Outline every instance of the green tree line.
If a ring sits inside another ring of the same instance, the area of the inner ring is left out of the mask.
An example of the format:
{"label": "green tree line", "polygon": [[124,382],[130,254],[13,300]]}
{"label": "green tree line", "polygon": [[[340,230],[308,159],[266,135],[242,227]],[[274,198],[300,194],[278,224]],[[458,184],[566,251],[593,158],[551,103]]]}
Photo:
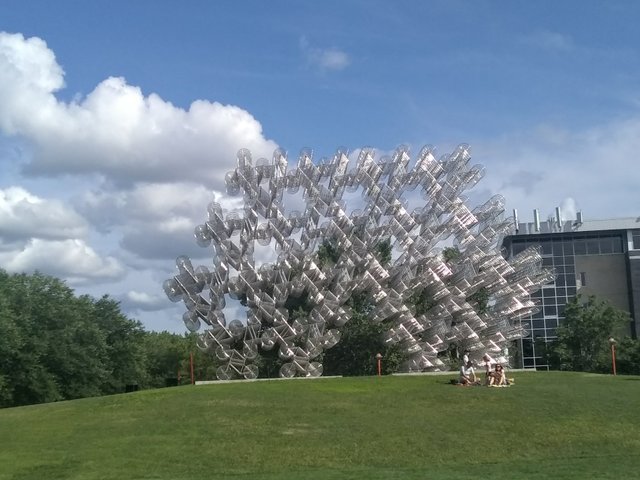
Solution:
{"label": "green tree line", "polygon": [[[61,280],[42,274],[10,274],[0,269],[0,407],[5,407],[63,400],[125,392],[128,386],[144,389],[190,382],[190,354],[194,355],[195,379],[214,379],[218,365],[215,356],[203,353],[195,347],[195,334],[179,335],[167,332],[148,332],[140,322],[124,316],[117,301],[107,296],[98,299],[85,295],[78,295]],[[545,355],[551,368],[605,373],[611,370],[609,337],[617,337],[617,373],[640,374],[640,341],[621,335],[629,321],[628,314],[592,297],[585,301],[579,297],[567,305],[564,323],[558,328],[556,341],[548,345]],[[369,322],[373,306],[369,292],[358,292],[347,302],[352,318],[341,330],[341,341],[322,355],[326,375],[372,375],[376,373],[375,354],[383,354],[383,374],[396,371],[404,359],[397,345],[385,345],[381,338],[386,325]],[[276,377],[282,362],[275,350],[263,353],[256,361],[262,377]],[[309,307],[304,293],[300,298],[292,298],[286,306],[293,320],[308,313]],[[332,245],[326,242],[318,252],[319,261],[327,269],[340,256]],[[427,296],[419,295],[410,301],[418,314],[429,309],[432,304]],[[390,262],[390,245],[383,241],[376,250],[384,264]],[[480,295],[473,299],[483,309],[487,299]],[[452,362],[457,363],[457,355],[453,351]]]}
{"label": "green tree line", "polygon": [[0,407],[14,406],[71,399],[124,392],[128,388],[154,388],[177,383],[181,371],[183,383],[190,381],[189,354],[195,354],[196,378],[213,378],[214,359],[197,351],[194,335],[181,335],[146,331],[140,322],[129,318],[122,313],[118,302],[107,296],[97,299],[84,295],[79,296],[61,280],[42,274],[10,274],[0,269]]}

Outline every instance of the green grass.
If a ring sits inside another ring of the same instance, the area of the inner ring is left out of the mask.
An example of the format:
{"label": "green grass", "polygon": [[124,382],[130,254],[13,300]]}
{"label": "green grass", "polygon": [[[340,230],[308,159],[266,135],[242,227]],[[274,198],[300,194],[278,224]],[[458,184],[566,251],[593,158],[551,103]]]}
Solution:
{"label": "green grass", "polygon": [[573,373],[519,373],[511,388],[468,388],[449,386],[443,376],[373,377],[263,382],[181,387],[34,406],[0,410],[0,479],[142,479],[193,480],[219,478],[246,479],[537,479],[638,478],[640,465],[640,377],[610,376]]}

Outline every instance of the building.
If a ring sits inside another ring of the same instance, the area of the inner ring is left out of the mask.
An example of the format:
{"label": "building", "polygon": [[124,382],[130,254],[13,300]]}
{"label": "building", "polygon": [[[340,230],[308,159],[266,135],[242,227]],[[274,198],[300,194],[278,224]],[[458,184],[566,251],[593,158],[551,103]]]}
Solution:
{"label": "building", "polygon": [[628,333],[635,338],[640,330],[640,217],[603,220],[583,220],[579,211],[577,220],[563,221],[560,210],[556,208],[556,216],[540,223],[538,212],[534,210],[534,221],[530,223],[518,223],[516,210],[514,214],[517,232],[505,238],[503,244],[509,258],[533,245],[541,245],[544,266],[554,268],[556,275],[555,281],[545,286],[533,296],[540,301],[541,310],[525,320],[531,334],[520,341],[521,366],[525,368],[548,368],[541,354],[541,344],[556,339],[556,327],[563,322],[565,304],[577,294],[592,295],[608,300],[617,307],[630,313],[631,319]]}

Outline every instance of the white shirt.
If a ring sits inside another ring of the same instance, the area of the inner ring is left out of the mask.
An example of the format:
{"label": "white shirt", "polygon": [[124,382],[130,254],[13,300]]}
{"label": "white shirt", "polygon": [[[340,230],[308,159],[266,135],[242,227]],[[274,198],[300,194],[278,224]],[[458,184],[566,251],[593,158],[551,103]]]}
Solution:
{"label": "white shirt", "polygon": [[491,368],[492,364],[494,364],[496,363],[494,359],[492,358],[487,354],[486,353],[483,357],[484,364],[485,366],[486,372],[490,372],[492,370]]}
{"label": "white shirt", "polygon": [[466,365],[463,365],[460,370],[460,373],[461,377],[472,377],[474,374],[474,370],[472,366],[470,367],[466,367]]}

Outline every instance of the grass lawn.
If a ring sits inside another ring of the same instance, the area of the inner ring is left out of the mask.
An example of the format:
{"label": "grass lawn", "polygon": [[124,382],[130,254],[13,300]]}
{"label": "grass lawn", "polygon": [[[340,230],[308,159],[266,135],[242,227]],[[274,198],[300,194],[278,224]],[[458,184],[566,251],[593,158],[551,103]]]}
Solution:
{"label": "grass lawn", "polygon": [[0,410],[0,480],[97,479],[302,479],[599,479],[640,478],[640,377],[531,372],[514,374],[517,383],[510,388],[458,387],[446,384],[447,376],[372,377],[262,382],[179,387],[65,402]]}

